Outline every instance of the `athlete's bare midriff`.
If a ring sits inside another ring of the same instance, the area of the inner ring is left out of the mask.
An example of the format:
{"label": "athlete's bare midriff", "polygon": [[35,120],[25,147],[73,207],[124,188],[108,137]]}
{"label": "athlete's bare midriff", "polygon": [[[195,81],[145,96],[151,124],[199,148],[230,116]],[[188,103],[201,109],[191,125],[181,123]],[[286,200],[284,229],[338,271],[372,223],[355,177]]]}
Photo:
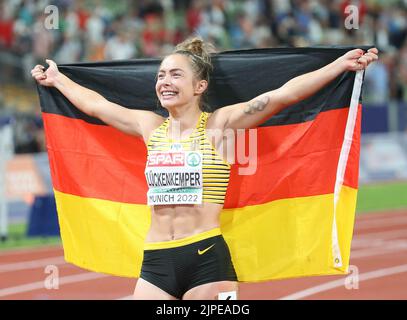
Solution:
{"label": "athlete's bare midriff", "polygon": [[200,205],[167,205],[153,206],[151,210],[151,226],[146,238],[146,242],[159,242],[180,239],[213,229],[220,226],[219,217],[223,205],[212,203],[204,203]]}

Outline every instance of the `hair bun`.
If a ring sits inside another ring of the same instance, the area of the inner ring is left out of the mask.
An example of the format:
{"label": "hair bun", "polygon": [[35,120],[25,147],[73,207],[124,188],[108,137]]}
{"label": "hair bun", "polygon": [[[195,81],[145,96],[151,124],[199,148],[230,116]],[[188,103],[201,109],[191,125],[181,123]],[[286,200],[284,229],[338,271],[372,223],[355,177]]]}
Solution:
{"label": "hair bun", "polygon": [[181,43],[178,44],[175,49],[175,52],[180,51],[186,51],[198,56],[208,63],[211,61],[210,56],[211,53],[215,52],[214,46],[206,42],[202,39],[202,38],[194,36],[196,37],[192,37],[188,38]]}
{"label": "hair bun", "polygon": [[197,37],[193,37],[195,38],[187,39],[185,42],[180,44],[183,45],[185,50],[197,55],[202,56],[205,50],[204,49],[204,44],[203,40]]}

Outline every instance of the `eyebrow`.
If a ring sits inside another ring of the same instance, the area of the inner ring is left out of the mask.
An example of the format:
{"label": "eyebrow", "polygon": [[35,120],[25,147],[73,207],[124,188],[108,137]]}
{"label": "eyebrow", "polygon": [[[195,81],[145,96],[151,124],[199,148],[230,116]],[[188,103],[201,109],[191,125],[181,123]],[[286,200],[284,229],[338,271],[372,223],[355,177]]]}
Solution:
{"label": "eyebrow", "polygon": [[[168,70],[171,72],[175,71],[179,71],[183,72],[185,71],[179,68],[175,68]],[[158,73],[163,72],[165,72],[165,69],[160,69],[158,72]]]}

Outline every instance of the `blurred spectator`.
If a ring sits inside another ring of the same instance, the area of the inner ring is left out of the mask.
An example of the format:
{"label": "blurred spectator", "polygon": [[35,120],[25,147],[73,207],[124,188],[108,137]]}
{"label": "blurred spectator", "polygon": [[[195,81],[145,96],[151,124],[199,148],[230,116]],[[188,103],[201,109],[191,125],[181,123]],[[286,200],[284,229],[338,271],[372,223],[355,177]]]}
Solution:
{"label": "blurred spectator", "polygon": [[34,153],[38,152],[45,151],[44,137],[43,132],[43,128],[40,117],[39,119],[31,115],[23,114],[16,114],[14,124],[15,148],[15,153]]}
{"label": "blurred spectator", "polygon": [[12,14],[13,13],[8,10],[5,2],[1,3],[0,4],[0,46],[4,46],[5,48],[9,48],[12,46],[13,42],[13,28],[14,22]]}
{"label": "blurred spectator", "polygon": [[201,23],[196,30],[199,35],[211,42],[216,46],[218,50],[222,50],[226,49],[230,47],[230,43],[228,33],[228,26],[226,18],[226,8],[224,0],[212,0],[202,13],[202,18]]}
{"label": "blurred spectator", "polygon": [[115,60],[135,58],[136,54],[136,48],[133,40],[129,31],[125,30],[119,30],[117,35],[113,36],[107,41],[105,49],[105,60]]}
{"label": "blurred spectator", "polygon": [[86,25],[86,29],[87,53],[88,53],[87,58],[89,60],[103,60],[104,56],[103,54],[104,48],[104,44],[105,40],[104,38],[105,22],[103,18],[102,8],[98,7],[93,11],[92,11],[91,15],[87,21]]}
{"label": "blurred spectator", "polygon": [[46,58],[50,57],[53,49],[54,42],[54,38],[49,30],[45,29],[44,22],[46,18],[46,14],[39,13],[36,17],[35,22],[33,26],[32,40],[33,48],[33,55],[35,63],[42,63]]}
{"label": "blurred spectator", "polygon": [[203,16],[202,18],[204,7],[204,1],[202,0],[193,0],[191,4],[191,5],[187,11],[186,18],[186,22],[188,33],[192,34],[193,33],[195,32],[202,22]]}
{"label": "blurred spectator", "polygon": [[79,38],[76,36],[71,35],[67,33],[63,36],[63,40],[61,45],[60,46],[57,50],[54,57],[56,63],[66,63],[78,61],[80,60],[82,46],[81,45]]}
{"label": "blurred spectator", "polygon": [[160,47],[163,43],[166,38],[166,30],[163,24],[162,17],[154,13],[151,13],[145,16],[145,27],[142,33],[142,46],[141,44],[143,55],[149,57],[154,57],[160,55]]}
{"label": "blurred spectator", "polygon": [[399,88],[399,93],[397,97],[400,100],[406,102],[407,100],[407,40],[405,40],[404,43],[403,47],[401,48],[399,57],[398,62],[398,67],[399,71],[397,80],[398,90]]}
{"label": "blurred spectator", "polygon": [[363,102],[382,106],[386,104],[389,100],[390,94],[390,90],[389,71],[391,68],[391,62],[392,60],[391,53],[381,52],[381,59],[367,68],[365,75],[365,83],[363,95],[364,99]]}

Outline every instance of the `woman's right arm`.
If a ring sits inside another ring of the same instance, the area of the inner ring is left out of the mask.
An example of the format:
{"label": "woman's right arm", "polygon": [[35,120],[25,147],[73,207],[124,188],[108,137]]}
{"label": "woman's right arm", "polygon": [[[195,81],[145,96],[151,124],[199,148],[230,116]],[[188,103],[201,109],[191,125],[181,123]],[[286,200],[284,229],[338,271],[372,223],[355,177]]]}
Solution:
{"label": "woman's right arm", "polygon": [[59,71],[54,61],[50,60],[46,60],[50,67],[44,72],[44,66],[40,65],[35,66],[31,71],[33,78],[41,85],[55,87],[77,108],[90,116],[95,117],[123,132],[138,136],[143,136],[146,142],[151,131],[155,128],[163,121],[162,117],[150,111],[129,109],[109,101],[98,93],[82,86],[74,82]]}

